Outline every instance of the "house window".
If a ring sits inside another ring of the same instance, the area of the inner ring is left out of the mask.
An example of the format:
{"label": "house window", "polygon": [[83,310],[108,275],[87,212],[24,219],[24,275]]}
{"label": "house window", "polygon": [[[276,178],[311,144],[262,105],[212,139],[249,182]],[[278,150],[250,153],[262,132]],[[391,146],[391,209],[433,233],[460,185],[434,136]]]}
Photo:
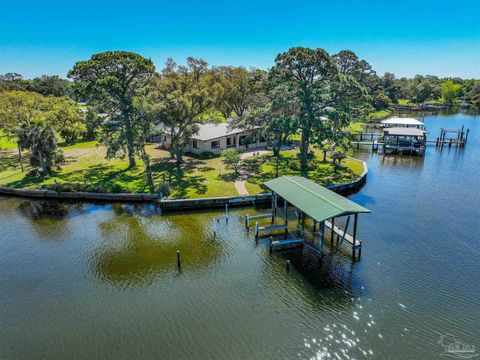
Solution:
{"label": "house window", "polygon": [[232,138],[227,138],[227,147],[235,147],[236,145],[236,138],[234,137]]}
{"label": "house window", "polygon": [[211,144],[211,149],[216,149],[220,148],[220,141],[218,140],[214,141],[212,141]]}
{"label": "house window", "polygon": [[193,140],[192,142],[192,146],[194,149],[198,149],[198,144],[197,140]]}
{"label": "house window", "polygon": [[240,145],[247,145],[247,137],[245,136],[240,136],[239,141]]}

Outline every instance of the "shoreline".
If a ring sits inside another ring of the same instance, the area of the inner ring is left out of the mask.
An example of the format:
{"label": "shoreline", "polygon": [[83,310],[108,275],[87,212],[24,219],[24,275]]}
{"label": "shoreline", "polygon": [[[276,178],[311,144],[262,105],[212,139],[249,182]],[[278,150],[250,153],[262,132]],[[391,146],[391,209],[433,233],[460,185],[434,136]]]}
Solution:
{"label": "shoreline", "polygon": [[[265,193],[250,195],[243,195],[220,197],[181,199],[160,199],[157,194],[137,193],[105,193],[83,192],[58,192],[51,190],[37,190],[19,189],[8,187],[0,187],[0,196],[68,202],[80,202],[113,203],[121,202],[132,203],[153,203],[159,205],[163,211],[188,210],[198,209],[221,208],[226,206],[237,207],[250,206],[270,202],[270,193]],[[366,181],[368,170],[367,164],[359,159],[351,158],[361,162],[363,166],[363,172],[355,179],[349,182],[326,186],[327,188],[344,196],[349,195],[358,191],[362,188]]]}

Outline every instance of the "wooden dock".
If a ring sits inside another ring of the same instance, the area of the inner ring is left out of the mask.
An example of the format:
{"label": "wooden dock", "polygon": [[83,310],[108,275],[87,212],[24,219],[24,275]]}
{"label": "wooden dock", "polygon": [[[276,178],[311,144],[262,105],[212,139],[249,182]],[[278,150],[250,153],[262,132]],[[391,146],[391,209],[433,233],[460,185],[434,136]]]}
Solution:
{"label": "wooden dock", "polygon": [[257,221],[255,228],[255,237],[258,238],[260,234],[260,232],[269,232],[281,230],[285,230],[285,234],[287,234],[288,229],[288,225],[279,225],[263,226],[259,226],[259,224]]}
{"label": "wooden dock", "polygon": [[270,253],[272,253],[274,249],[275,250],[282,250],[294,248],[303,247],[305,240],[300,238],[287,239],[283,240],[273,240],[273,238],[270,238]]}
{"label": "wooden dock", "polygon": [[342,244],[343,240],[344,240],[350,244],[354,249],[358,249],[359,250],[358,257],[360,257],[361,253],[362,241],[357,238],[355,240],[353,236],[349,234],[344,230],[334,225],[332,228],[332,223],[328,221],[325,221],[325,226],[332,232],[331,241],[333,245],[333,241],[335,234],[337,237],[337,250]]}

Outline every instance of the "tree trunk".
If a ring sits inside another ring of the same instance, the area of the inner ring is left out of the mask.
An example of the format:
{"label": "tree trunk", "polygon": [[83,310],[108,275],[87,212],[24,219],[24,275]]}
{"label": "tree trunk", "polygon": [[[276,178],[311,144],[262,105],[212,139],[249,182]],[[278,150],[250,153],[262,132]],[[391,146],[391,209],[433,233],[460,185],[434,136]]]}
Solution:
{"label": "tree trunk", "polygon": [[178,149],[178,147],[175,151],[176,161],[177,166],[181,165],[183,162],[183,153],[182,149]]}
{"label": "tree trunk", "polygon": [[145,173],[146,177],[149,187],[150,193],[155,193],[155,186],[152,173],[150,162],[150,158],[148,154],[146,152],[144,148],[143,150],[143,156],[142,156],[145,168]]}
{"label": "tree trunk", "polygon": [[38,151],[39,157],[41,163],[42,169],[42,174],[43,176],[47,176],[48,173],[47,168],[45,161],[45,160],[41,151]]}
{"label": "tree trunk", "polygon": [[323,162],[326,163],[327,150],[323,150]]}
{"label": "tree trunk", "polygon": [[130,141],[129,142],[127,146],[128,155],[129,165],[128,167],[129,169],[134,168],[136,167],[136,163],[135,158],[133,141],[128,140]]}
{"label": "tree trunk", "polygon": [[21,146],[18,142],[17,144],[18,148],[19,160],[21,168],[21,171],[24,172],[23,162],[22,157],[22,151]]}
{"label": "tree trunk", "polygon": [[309,141],[310,143],[309,134],[309,130],[305,131],[302,130],[302,134],[300,148],[300,154],[301,168],[302,172],[306,171],[307,167],[308,159]]}
{"label": "tree trunk", "polygon": [[170,158],[172,161],[175,157],[174,146],[175,148],[176,143],[175,139],[174,134],[173,128],[172,127],[170,134],[170,146],[169,148]]}
{"label": "tree trunk", "polygon": [[276,179],[279,175],[279,154],[277,154],[276,157],[275,175]]}

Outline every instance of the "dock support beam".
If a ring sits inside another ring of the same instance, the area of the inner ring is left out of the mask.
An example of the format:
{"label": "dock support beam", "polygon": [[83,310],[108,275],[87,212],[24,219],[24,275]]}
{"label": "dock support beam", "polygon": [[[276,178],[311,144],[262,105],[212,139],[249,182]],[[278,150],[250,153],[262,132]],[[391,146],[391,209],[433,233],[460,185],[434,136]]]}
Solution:
{"label": "dock support beam", "polygon": [[[353,235],[352,255],[353,262],[354,260],[355,262],[356,254],[357,228],[358,218],[358,214],[357,212],[354,216],[354,220]],[[360,252],[359,255],[360,257]]]}
{"label": "dock support beam", "polygon": [[331,221],[332,226],[331,231],[331,238],[330,240],[332,248],[333,246],[334,239],[335,231],[334,233],[335,223],[335,218],[332,218]]}

